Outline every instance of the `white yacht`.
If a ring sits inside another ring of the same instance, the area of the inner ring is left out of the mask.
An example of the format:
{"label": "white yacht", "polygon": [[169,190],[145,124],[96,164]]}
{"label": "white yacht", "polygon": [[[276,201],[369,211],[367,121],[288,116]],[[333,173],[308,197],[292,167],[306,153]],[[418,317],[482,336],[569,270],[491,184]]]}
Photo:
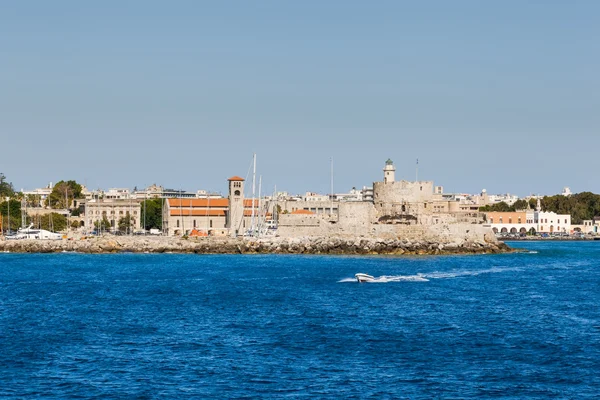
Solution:
{"label": "white yacht", "polygon": [[6,239],[10,240],[25,239],[32,239],[55,240],[61,240],[63,235],[42,229],[34,229],[32,224],[25,228],[20,228],[15,235],[7,236],[6,235]]}
{"label": "white yacht", "polygon": [[374,281],[376,279],[372,276],[367,274],[362,273],[359,273],[355,274],[355,277],[359,283],[368,282]]}

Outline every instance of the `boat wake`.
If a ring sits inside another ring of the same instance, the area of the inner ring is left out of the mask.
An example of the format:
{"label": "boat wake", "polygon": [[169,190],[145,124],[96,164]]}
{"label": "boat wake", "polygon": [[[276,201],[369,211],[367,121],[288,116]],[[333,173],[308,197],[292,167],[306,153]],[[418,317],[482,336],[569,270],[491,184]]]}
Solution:
{"label": "boat wake", "polygon": [[[419,273],[412,275],[403,275],[374,277],[372,280],[364,281],[366,283],[379,283],[402,282],[427,282],[433,279],[450,279],[462,277],[475,276],[486,274],[513,271],[519,271],[523,269],[517,267],[509,268],[493,267],[493,268],[474,270],[463,270],[443,272]],[[345,278],[337,282],[342,283],[358,282],[356,278]]]}

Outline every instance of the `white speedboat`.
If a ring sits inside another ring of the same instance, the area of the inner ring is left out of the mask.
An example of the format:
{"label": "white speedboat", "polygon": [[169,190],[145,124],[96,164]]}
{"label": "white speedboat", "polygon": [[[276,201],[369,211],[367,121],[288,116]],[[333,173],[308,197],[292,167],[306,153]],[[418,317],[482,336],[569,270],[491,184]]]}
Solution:
{"label": "white speedboat", "polygon": [[358,273],[354,275],[356,276],[355,277],[359,283],[374,281],[376,279],[372,276],[367,274],[362,273]]}

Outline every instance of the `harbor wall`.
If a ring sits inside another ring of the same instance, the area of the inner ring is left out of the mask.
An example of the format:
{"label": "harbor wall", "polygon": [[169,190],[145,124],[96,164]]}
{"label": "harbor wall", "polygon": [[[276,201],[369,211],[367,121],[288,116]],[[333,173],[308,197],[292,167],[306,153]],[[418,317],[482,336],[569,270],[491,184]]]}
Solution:
{"label": "harbor wall", "polygon": [[499,253],[511,251],[509,247],[502,243],[491,243],[475,238],[454,243],[453,242],[441,243],[436,239],[397,238],[393,239],[321,237],[289,238],[274,237],[262,238],[224,238],[204,237],[183,239],[174,237],[147,237],[143,236],[121,237],[109,235],[102,237],[94,237],[81,240],[0,240],[0,253],[57,253],[64,252],[95,253],[183,253],[210,254],[343,254],[356,255],[360,254],[405,255],[477,254],[492,253]]}

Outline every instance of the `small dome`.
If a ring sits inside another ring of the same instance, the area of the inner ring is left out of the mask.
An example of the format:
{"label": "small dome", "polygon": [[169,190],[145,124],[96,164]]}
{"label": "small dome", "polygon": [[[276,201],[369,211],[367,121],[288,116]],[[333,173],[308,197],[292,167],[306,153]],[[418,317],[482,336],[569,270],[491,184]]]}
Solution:
{"label": "small dome", "polygon": [[393,165],[393,162],[389,157],[387,161],[386,160],[386,165]]}

